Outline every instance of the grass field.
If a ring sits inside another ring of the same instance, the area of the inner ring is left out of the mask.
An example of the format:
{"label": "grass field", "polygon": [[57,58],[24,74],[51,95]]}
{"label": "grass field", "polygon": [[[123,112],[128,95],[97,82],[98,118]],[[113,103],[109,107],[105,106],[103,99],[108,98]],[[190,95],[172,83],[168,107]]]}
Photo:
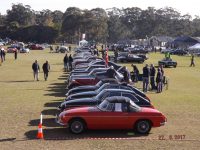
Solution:
{"label": "grass field", "polygon": [[[22,150],[28,149],[32,150],[43,149],[47,150],[62,149],[76,149],[80,150],[93,149],[146,149],[199,149],[200,145],[200,70],[200,58],[195,58],[196,67],[189,67],[190,61],[190,57],[186,56],[172,56],[172,58],[178,62],[178,68],[165,68],[165,74],[170,78],[169,89],[160,94],[153,92],[146,92],[157,109],[164,113],[167,117],[168,123],[163,127],[152,129],[148,136],[140,136],[136,135],[131,131],[89,131],[81,135],[71,135],[66,129],[59,126],[54,122],[55,115],[57,112],[57,106],[64,98],[66,84],[65,81],[68,75],[63,72],[63,60],[64,54],[53,53],[49,53],[49,49],[44,51],[33,51],[29,54],[19,54],[17,60],[14,60],[14,54],[6,54],[6,60],[0,67],[0,140],[0,149],[3,150],[17,149]],[[34,83],[31,66],[35,59],[37,59],[41,68],[43,63],[47,60],[50,62],[51,68],[48,81],[44,81],[42,72],[40,72],[40,81]],[[40,114],[42,111],[43,115],[43,128],[45,140],[37,140],[36,137]],[[164,55],[153,53],[149,55],[150,59],[145,62],[149,64],[153,63],[156,65],[158,60],[162,58]],[[103,137],[112,138],[130,138],[128,139],[106,139]],[[143,65],[145,64],[137,64],[141,72]],[[128,66],[131,70],[131,64],[122,64]],[[174,140],[181,137],[184,140]],[[98,139],[90,139],[91,137],[100,138]],[[165,140],[159,140],[159,138],[165,138]],[[137,86],[142,87],[139,84]]]}

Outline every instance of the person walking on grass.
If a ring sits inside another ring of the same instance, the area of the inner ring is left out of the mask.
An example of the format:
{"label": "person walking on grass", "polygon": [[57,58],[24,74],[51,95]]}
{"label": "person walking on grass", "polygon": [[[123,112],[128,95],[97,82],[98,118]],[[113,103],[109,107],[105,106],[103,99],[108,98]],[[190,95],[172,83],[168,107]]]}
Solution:
{"label": "person walking on grass", "polygon": [[70,53],[68,64],[69,62],[69,68],[71,72],[73,68],[72,65],[73,59]]}
{"label": "person walking on grass", "polygon": [[64,64],[64,70],[65,72],[69,70],[69,64],[68,66],[69,60],[68,55],[66,54],[63,60]]}
{"label": "person walking on grass", "polygon": [[191,58],[191,62],[190,67],[193,67],[191,66],[195,67],[194,59],[194,55],[192,54]]}
{"label": "person walking on grass", "polygon": [[15,61],[17,58],[17,52],[18,54],[17,49],[15,49],[14,54]]}
{"label": "person walking on grass", "polygon": [[48,75],[49,70],[50,72],[50,66],[47,60],[43,65],[42,69],[43,67],[44,77],[45,81],[47,81]]}
{"label": "person walking on grass", "polygon": [[35,60],[35,61],[32,65],[33,74],[34,76],[34,80],[40,81],[39,80],[39,75],[40,67],[37,60]]}

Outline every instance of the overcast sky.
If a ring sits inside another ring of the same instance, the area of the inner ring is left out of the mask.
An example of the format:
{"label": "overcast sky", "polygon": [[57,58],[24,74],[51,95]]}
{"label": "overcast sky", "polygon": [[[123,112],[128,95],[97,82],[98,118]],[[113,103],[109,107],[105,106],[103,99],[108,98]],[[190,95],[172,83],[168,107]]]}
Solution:
{"label": "overcast sky", "polygon": [[138,7],[142,9],[146,9],[148,7],[162,8],[166,7],[166,6],[175,8],[177,10],[183,14],[189,13],[189,14],[193,16],[197,15],[200,16],[200,0],[0,0],[0,13],[2,14],[6,14],[6,10],[11,9],[12,3],[16,4],[20,2],[21,3],[25,5],[30,5],[32,9],[41,11],[41,10],[45,9],[49,9],[53,11],[56,10],[61,10],[63,13],[69,7],[77,7],[81,9],[90,9],[99,7],[105,9],[114,7],[121,8],[134,7]]}

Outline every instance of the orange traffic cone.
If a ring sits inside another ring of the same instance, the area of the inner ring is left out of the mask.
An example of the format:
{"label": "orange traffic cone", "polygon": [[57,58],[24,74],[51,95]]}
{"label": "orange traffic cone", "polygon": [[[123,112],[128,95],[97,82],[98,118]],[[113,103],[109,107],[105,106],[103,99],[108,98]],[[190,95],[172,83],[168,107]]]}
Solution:
{"label": "orange traffic cone", "polygon": [[43,139],[43,135],[42,124],[40,123],[38,127],[38,131],[37,138],[39,139]]}

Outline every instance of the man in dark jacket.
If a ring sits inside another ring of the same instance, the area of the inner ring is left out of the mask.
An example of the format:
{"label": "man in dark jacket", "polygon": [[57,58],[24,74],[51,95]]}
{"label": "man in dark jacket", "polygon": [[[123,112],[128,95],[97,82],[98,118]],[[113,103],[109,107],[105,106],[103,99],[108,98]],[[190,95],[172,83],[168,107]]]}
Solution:
{"label": "man in dark jacket", "polygon": [[72,65],[73,59],[70,53],[69,60],[69,66],[71,72],[72,70]]}
{"label": "man in dark jacket", "polygon": [[116,72],[113,66],[112,66],[106,71],[106,75],[109,77],[107,78],[115,78],[116,74]]}
{"label": "man in dark jacket", "polygon": [[162,82],[163,76],[160,68],[158,68],[157,77],[156,75],[157,89],[157,93],[163,92],[162,91]]}
{"label": "man in dark jacket", "polygon": [[143,66],[143,91],[146,92],[147,92],[148,88],[149,81],[150,71],[148,67],[148,64],[146,64],[144,68]]}
{"label": "man in dark jacket", "polygon": [[47,81],[48,75],[49,70],[50,72],[50,66],[47,60],[43,65],[42,69],[43,67],[44,77],[45,81]]}
{"label": "man in dark jacket", "polygon": [[153,64],[151,64],[150,69],[150,79],[151,89],[154,90],[156,89],[155,82],[155,78],[156,70]]}
{"label": "man in dark jacket", "polygon": [[67,54],[66,54],[63,60],[64,64],[64,68],[65,72],[68,71],[69,67],[68,66],[69,59]]}
{"label": "man in dark jacket", "polygon": [[40,81],[39,80],[39,75],[40,67],[36,59],[35,61],[32,65],[33,74],[34,76],[34,80]]}

